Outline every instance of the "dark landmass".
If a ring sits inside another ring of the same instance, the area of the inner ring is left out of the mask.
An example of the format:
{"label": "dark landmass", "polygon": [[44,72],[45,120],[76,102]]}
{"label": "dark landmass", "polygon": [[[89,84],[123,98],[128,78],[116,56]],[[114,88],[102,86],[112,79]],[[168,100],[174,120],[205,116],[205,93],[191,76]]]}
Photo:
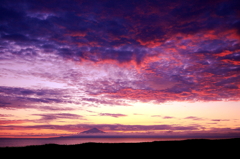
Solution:
{"label": "dark landmass", "polygon": [[30,152],[35,154],[54,153],[55,155],[68,154],[86,154],[97,155],[105,153],[105,155],[118,154],[122,155],[124,154],[128,155],[133,154],[138,156],[143,153],[158,154],[160,155],[165,154],[176,156],[176,155],[185,156],[192,155],[193,158],[200,156],[198,155],[206,154],[208,159],[210,156],[208,155],[221,156],[227,153],[226,157],[231,158],[233,154],[237,154],[239,151],[238,147],[240,142],[240,138],[235,138],[231,139],[210,139],[212,140],[206,139],[192,139],[177,141],[160,141],[137,143],[86,143],[74,145],[63,145],[51,144],[31,146],[21,147],[1,147],[0,152],[2,155],[6,153],[7,154],[29,154]]}
{"label": "dark landmass", "polygon": [[[188,136],[168,136],[152,135],[146,136],[148,135],[110,135],[104,132],[103,134],[98,133],[100,134],[87,133],[83,135],[82,135],[83,133],[75,135],[66,136],[52,137],[53,138],[160,138],[165,139],[163,138],[167,138],[171,139],[170,138],[174,139],[177,138],[181,139],[181,138],[185,139],[190,137]],[[199,136],[193,136],[192,139],[203,139],[205,138],[210,139],[214,139],[229,138],[227,139],[234,138],[239,138],[237,137],[233,137],[219,136],[215,137],[217,136],[203,136],[205,137]]]}
{"label": "dark landmass", "polygon": [[106,133],[96,128],[92,128],[92,129],[86,131],[80,132],[83,133]]}

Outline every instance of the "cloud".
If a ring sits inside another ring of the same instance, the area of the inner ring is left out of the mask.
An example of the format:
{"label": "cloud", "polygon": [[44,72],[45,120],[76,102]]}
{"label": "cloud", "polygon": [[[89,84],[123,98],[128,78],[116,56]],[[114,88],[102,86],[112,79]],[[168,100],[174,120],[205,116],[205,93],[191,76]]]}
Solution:
{"label": "cloud", "polygon": [[161,115],[151,115],[151,117],[161,117]]}
{"label": "cloud", "polygon": [[74,108],[59,106],[57,105],[66,104],[84,105],[95,106],[103,105],[124,106],[131,106],[127,101],[115,99],[105,98],[87,98],[83,96],[82,96],[81,92],[80,92],[75,89],[48,89],[50,88],[42,89],[35,89],[15,87],[11,87],[1,86],[0,89],[0,100],[1,98],[0,106],[1,108],[12,109],[28,108],[33,109],[38,109],[43,111],[60,110],[58,111],[65,110],[72,110],[76,109]]}
{"label": "cloud", "polygon": [[[30,89],[14,87],[7,87],[1,86],[0,89],[1,108],[11,109],[26,108],[47,109],[64,109],[62,108],[57,108],[53,106],[52,108],[48,107],[49,106],[39,107],[43,104],[56,104],[73,103],[78,104],[78,102],[77,102],[70,97],[72,96],[68,96],[69,92],[69,90],[61,89]],[[38,104],[38,106],[35,105]]]}
{"label": "cloud", "polygon": [[32,107],[41,111],[72,111],[77,109],[75,108],[69,107],[65,107],[53,106],[41,106],[37,107]]}
{"label": "cloud", "polygon": [[97,115],[102,116],[106,116],[115,117],[115,118],[127,116],[128,115],[123,114],[119,114],[105,113],[100,113]]}
{"label": "cloud", "polygon": [[171,119],[175,117],[169,116],[164,116],[163,119]]}
{"label": "cloud", "polygon": [[144,114],[134,113],[132,114],[135,115],[142,115]]}
{"label": "cloud", "polygon": [[104,99],[90,98],[82,98],[81,100],[90,102],[98,104],[109,105],[113,105],[118,106],[116,105],[121,106],[131,106],[131,105],[121,100]]}
{"label": "cloud", "polygon": [[198,120],[203,120],[205,119],[194,116],[190,116],[183,118],[185,119]]}
{"label": "cloud", "polygon": [[[56,136],[67,135],[65,134],[61,134],[63,130],[69,133],[66,134],[72,133],[74,134],[79,133],[88,129],[95,127],[103,131],[107,132],[106,135],[140,135],[159,135],[164,137],[169,136],[173,136],[196,137],[226,137],[228,138],[239,137],[239,128],[236,128],[232,129],[227,127],[225,128],[218,128],[204,129],[203,131],[203,127],[197,125],[193,126],[171,125],[133,125],[111,124],[87,124],[65,125],[54,125],[49,124],[45,125],[2,125],[0,126],[0,130],[22,130],[20,131],[28,130],[26,131],[35,130],[44,130],[48,129],[50,130],[54,130],[55,134],[53,135]],[[142,133],[143,131],[147,132],[149,133]],[[121,131],[121,133],[117,132]]]}
{"label": "cloud", "polygon": [[[0,29],[0,53],[0,59],[7,63],[9,62],[17,64],[26,62],[30,65],[35,62],[34,68],[21,72],[17,71],[13,72],[9,69],[2,69],[9,74],[32,76],[77,87],[86,96],[82,97],[88,102],[111,105],[129,105],[122,103],[121,99],[162,102],[171,101],[194,101],[239,100],[240,87],[238,82],[240,77],[238,73],[240,68],[239,61],[239,12],[237,8],[240,2],[232,1],[197,1],[193,3],[177,1],[148,1],[135,3],[135,0],[116,2],[109,1],[94,1],[94,3],[70,1],[63,1],[59,4],[55,1],[44,3],[44,7],[40,2],[22,1],[3,1],[0,14],[0,21],[3,22]],[[62,92],[45,90],[25,90],[21,88],[1,88],[2,93],[9,92],[13,95],[29,96],[25,101],[48,103],[65,103],[76,102],[72,99],[60,98]],[[88,95],[103,96],[108,100],[97,98],[92,100]],[[53,98],[46,98],[47,94]],[[72,70],[74,64],[77,68]],[[23,101],[23,97],[17,98]]]}
{"label": "cloud", "polygon": [[[68,8],[61,6],[65,3],[59,4],[58,3],[59,9],[53,8],[54,1],[51,5],[47,3],[44,9],[45,11],[40,7],[36,7],[37,2],[27,2],[29,9],[25,10],[19,6],[18,10],[9,2],[5,2],[10,6],[5,10],[11,10],[11,12],[20,12],[21,14],[14,14],[17,15],[22,15],[20,19],[15,18],[16,20],[21,22],[30,26],[30,35],[36,39],[44,38],[42,40],[38,40],[38,43],[46,45],[46,40],[49,39],[56,44],[55,46],[60,56],[73,60],[77,58],[95,61],[109,59],[115,60],[119,62],[128,62],[135,58],[139,63],[146,57],[148,53],[139,51],[134,47],[142,45],[147,46],[152,43],[155,44],[159,43],[160,44],[168,40],[173,34],[177,34],[178,32],[186,34],[192,33],[192,34],[206,29],[206,26],[200,24],[205,23],[210,27],[215,19],[213,17],[214,13],[210,13],[210,18],[204,18],[204,14],[211,11],[211,7],[205,7],[210,5],[210,2],[206,2],[202,3],[196,2],[193,5],[183,4],[176,6],[175,2],[164,2],[164,5],[160,2],[146,2],[147,4],[134,4],[131,2],[121,2],[121,8],[125,10],[119,10],[119,5],[110,5],[114,8],[109,8],[108,1],[100,3],[96,2],[99,6],[83,3],[68,3]],[[133,52],[123,48],[116,50],[109,47],[110,46],[123,46],[133,48]],[[58,44],[73,45],[70,50],[69,48],[59,48]],[[27,32],[27,31],[23,24],[18,30]],[[82,51],[90,44],[91,47],[89,51]],[[88,14],[84,14],[81,10],[88,10]],[[138,7],[142,7],[143,11],[139,12]],[[152,13],[144,14],[148,12],[152,7]],[[10,25],[12,21],[8,21],[6,25]],[[14,26],[8,30],[15,30]],[[147,25],[148,20],[152,25]],[[166,26],[171,26],[170,31],[166,31],[170,29]],[[213,7],[218,4],[212,3]],[[115,10],[119,11],[116,16]],[[198,18],[200,19],[197,21],[192,21]],[[5,36],[12,36],[15,34],[11,34]],[[172,4],[173,9],[169,9]],[[216,18],[216,22],[221,20]],[[74,14],[73,10],[77,11]],[[51,36],[47,36],[49,33]]]}
{"label": "cloud", "polygon": [[31,89],[16,87],[11,87],[1,86],[0,89],[0,93],[6,95],[11,95],[28,96],[55,96],[60,95],[62,94],[64,90],[56,89],[57,90],[50,89],[52,90],[48,89]]}
{"label": "cloud", "polygon": [[[43,125],[23,126],[13,126],[15,125],[11,126],[14,127],[17,129],[49,129],[62,130],[66,130],[76,132],[76,131],[80,132],[87,129],[95,127],[104,131],[105,129],[110,132],[121,131],[126,132],[151,131],[156,131],[156,132],[160,131],[175,130],[173,131],[192,130],[198,130],[200,129],[196,126],[188,126],[174,125],[176,126],[170,125],[132,125],[112,124],[86,124],[66,125],[53,125],[47,124],[49,125]],[[53,118],[47,116],[47,121],[57,119],[53,117]],[[4,126],[0,128],[7,129],[11,129],[11,127],[9,126]],[[68,114],[61,117],[66,118],[73,116]],[[59,116],[56,114],[52,116],[58,117],[62,115],[59,115]],[[79,118],[74,116],[73,118],[75,119]]]}
{"label": "cloud", "polygon": [[62,119],[81,119],[83,116],[77,114],[67,113],[51,113],[49,114],[33,114],[31,115],[37,116],[41,116],[41,119],[37,120],[37,122],[49,122],[53,120]]}
{"label": "cloud", "polygon": [[31,120],[0,120],[0,125],[12,125],[13,123],[13,125],[25,123],[27,123]]}
{"label": "cloud", "polygon": [[213,119],[210,121],[218,121],[216,122],[223,121],[229,121],[229,119]]}
{"label": "cloud", "polygon": [[9,114],[0,114],[0,117],[11,117],[15,115]]}

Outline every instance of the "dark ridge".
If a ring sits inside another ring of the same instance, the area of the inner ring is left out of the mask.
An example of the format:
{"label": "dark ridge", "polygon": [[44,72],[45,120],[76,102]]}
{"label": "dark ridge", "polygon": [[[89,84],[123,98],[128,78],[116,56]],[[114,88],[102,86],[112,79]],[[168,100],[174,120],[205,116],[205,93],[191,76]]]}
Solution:
{"label": "dark ridge", "polygon": [[11,155],[18,154],[29,154],[30,152],[36,154],[53,154],[57,155],[68,154],[88,153],[95,155],[101,153],[107,153],[106,155],[122,153],[127,154],[134,154],[139,155],[140,153],[144,153],[149,152],[155,154],[161,153],[162,154],[167,154],[172,155],[176,154],[183,155],[189,155],[195,153],[195,155],[199,154],[206,154],[210,155],[211,154],[218,155],[223,153],[230,152],[228,155],[228,158],[232,158],[231,155],[238,152],[238,146],[240,142],[240,138],[235,138],[231,139],[217,139],[213,140],[205,139],[192,139],[177,141],[156,141],[152,142],[132,143],[86,143],[74,145],[67,145],[49,144],[32,146],[20,147],[1,147],[0,152],[2,155],[5,154]]}
{"label": "dark ridge", "polygon": [[86,131],[80,132],[83,133],[106,133],[96,128],[91,128],[93,129],[90,129]]}

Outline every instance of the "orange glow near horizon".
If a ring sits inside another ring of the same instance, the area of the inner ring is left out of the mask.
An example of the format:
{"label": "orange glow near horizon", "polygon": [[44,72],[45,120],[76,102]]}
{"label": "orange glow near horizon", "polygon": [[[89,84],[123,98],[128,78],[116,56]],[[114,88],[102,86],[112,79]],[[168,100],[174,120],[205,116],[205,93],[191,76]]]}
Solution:
{"label": "orange glow near horizon", "polygon": [[[8,117],[7,120],[1,120],[0,125],[3,126],[1,131],[0,135],[5,137],[10,136],[27,137],[28,135],[38,138],[40,137],[68,135],[79,133],[88,128],[82,128],[71,126],[72,124],[83,125],[115,125],[143,125],[147,126],[156,125],[185,126],[198,125],[202,126],[206,130],[211,130],[213,126],[216,128],[222,128],[227,127],[233,129],[239,127],[240,123],[239,113],[240,111],[239,102],[192,102],[194,103],[186,102],[172,102],[159,104],[138,102],[127,107],[119,106],[112,107],[102,106],[101,109],[97,107],[89,109],[91,111],[80,111],[76,114],[85,114],[85,119],[83,120],[70,119],[66,120],[59,119],[54,121],[49,121],[48,124],[54,126],[45,128],[41,128],[41,125],[48,121],[42,121],[39,119],[17,120],[11,120],[12,117]],[[141,133],[148,132],[157,133],[157,130],[133,130],[135,131],[127,130],[109,130],[108,126],[103,127],[103,131],[119,133],[119,132],[128,134],[132,132],[137,133]],[[122,117],[100,116],[99,113],[107,111],[110,114],[116,114],[119,112],[125,112],[126,116]],[[65,125],[70,125],[70,130],[61,130],[54,125],[62,126],[64,128]],[[14,113],[18,113],[18,111],[10,110],[14,117]],[[29,109],[24,112],[32,113]],[[13,126],[13,130],[7,128]],[[176,130],[174,132],[180,132],[182,131]],[[6,114],[9,111],[5,110]],[[7,126],[5,131],[4,126]],[[23,117],[28,115],[26,113]],[[33,128],[35,124],[36,128]],[[226,106],[228,104],[228,109]]]}

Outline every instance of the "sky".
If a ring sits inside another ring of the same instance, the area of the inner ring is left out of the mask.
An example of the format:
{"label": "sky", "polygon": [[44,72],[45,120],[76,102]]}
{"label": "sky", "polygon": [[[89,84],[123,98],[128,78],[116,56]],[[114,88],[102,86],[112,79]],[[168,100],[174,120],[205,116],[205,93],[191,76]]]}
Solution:
{"label": "sky", "polygon": [[24,137],[51,137],[73,135],[95,127],[110,134],[131,134],[171,136],[199,136],[240,137],[240,0],[234,0],[120,0],[122,1],[104,0],[1,0],[0,7],[0,138],[9,137],[15,138]]}

